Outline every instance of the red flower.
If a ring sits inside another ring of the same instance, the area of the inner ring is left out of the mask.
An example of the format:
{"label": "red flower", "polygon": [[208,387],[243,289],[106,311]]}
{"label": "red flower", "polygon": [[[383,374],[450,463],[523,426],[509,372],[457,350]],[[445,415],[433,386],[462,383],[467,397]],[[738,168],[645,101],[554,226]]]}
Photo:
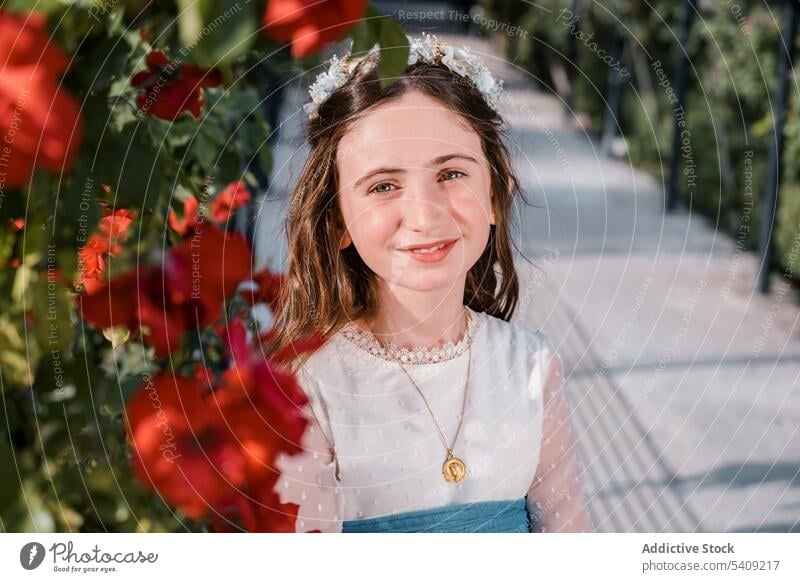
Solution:
{"label": "red flower", "polygon": [[367,4],[367,0],[270,0],[263,16],[264,31],[266,35],[280,42],[292,43],[292,56],[299,58],[319,52],[325,45],[340,38],[351,28],[356,25],[365,12]]}
{"label": "red flower", "polygon": [[99,229],[111,242],[111,247],[115,252],[119,252],[119,248],[117,242],[126,240],[127,235],[127,231],[132,224],[136,217],[136,213],[130,210],[122,208],[117,208],[110,211],[103,217],[99,220]]}
{"label": "red flower", "polygon": [[302,411],[308,400],[293,377],[274,364],[254,355],[246,341],[246,330],[241,322],[234,321],[225,334],[231,366],[223,375],[215,389],[206,389],[208,377],[190,379],[161,373],[135,394],[126,407],[130,439],[134,449],[133,466],[137,478],[195,519],[210,517],[216,531],[293,531],[298,507],[293,504],[282,505],[273,490],[279,475],[274,463],[280,453],[294,454],[300,451],[300,441],[309,422]]}
{"label": "red flower", "polygon": [[[192,309],[196,303],[191,297],[191,285],[188,272],[170,272],[169,269],[152,268],[144,271],[138,279],[133,301],[135,307],[134,320],[127,327],[133,331],[140,330],[146,342],[153,347],[158,357],[165,357],[180,346],[181,339],[188,330],[200,326],[192,315]],[[219,299],[218,305],[223,301]]]}
{"label": "red flower", "polygon": [[187,111],[196,118],[200,117],[205,101],[202,88],[219,86],[221,82],[221,73],[216,69],[207,69],[193,65],[176,65],[168,59],[162,51],[153,51],[145,57],[148,69],[135,74],[131,80],[131,86],[143,89],[137,98],[137,104],[144,111],[156,117],[167,120],[175,120],[182,112]]}
{"label": "red flower", "polygon": [[185,237],[182,245],[174,249],[168,254],[165,265],[168,270],[173,269],[175,273],[187,273],[192,285],[191,292],[211,309],[211,313],[199,314],[201,325],[208,325],[218,317],[223,299],[231,296],[241,282],[251,275],[251,250],[245,239],[239,233],[228,233],[209,223],[203,223],[191,233]]}
{"label": "red flower", "polygon": [[100,285],[92,294],[84,293],[76,296],[77,307],[83,319],[102,329],[119,326],[133,328],[136,321],[135,314],[135,307],[136,289],[138,277],[136,272],[129,272]]}
{"label": "red flower", "polygon": [[13,14],[3,10],[0,14],[0,101],[0,132],[9,150],[0,163],[0,181],[7,187],[20,185],[28,180],[37,167],[57,172],[70,169],[77,155],[83,132],[78,103],[59,84],[59,77],[68,69],[69,59],[50,38],[43,15],[37,13]]}
{"label": "red flower", "polygon": [[235,210],[246,205],[250,200],[250,194],[244,182],[231,182],[213,201],[211,207],[211,216],[215,222],[222,223],[227,223],[230,217]]}
{"label": "red flower", "polygon": [[133,470],[141,482],[154,488],[172,504],[179,507],[189,516],[196,519],[210,513],[224,511],[248,483],[248,469],[257,466],[265,470],[272,461],[274,446],[267,442],[261,447],[250,446],[242,437],[249,437],[250,427],[257,429],[265,424],[253,407],[221,407],[193,380],[164,373],[154,378],[134,395],[126,407],[128,430],[133,448]]}
{"label": "red flower", "polygon": [[78,254],[78,262],[79,268],[76,280],[76,285],[82,285],[87,293],[91,294],[97,291],[102,285],[101,277],[106,268],[106,254],[108,254],[109,248],[107,238],[93,234],[88,241]]}
{"label": "red flower", "polygon": [[250,271],[251,253],[247,242],[237,233],[226,233],[206,222],[185,238],[182,244],[168,253],[162,266],[147,266],[113,279],[91,294],[78,296],[78,307],[83,319],[102,329],[113,326],[126,326],[132,331],[141,331],[146,341],[154,347],[158,356],[164,357],[178,347],[181,337],[191,328],[204,327],[214,322],[221,314],[224,301],[232,295],[241,281],[248,277]]}
{"label": "red flower", "polygon": [[[256,497],[239,496],[229,505],[225,515],[225,519],[216,519],[214,523],[214,531],[219,533],[240,531],[240,529],[250,532],[291,533],[296,531],[295,524],[299,507],[294,503],[280,504],[279,495],[269,489],[265,488],[256,492]],[[242,524],[237,528],[231,524]]]}
{"label": "red flower", "polygon": [[198,211],[199,205],[197,199],[193,196],[189,196],[183,200],[183,217],[179,219],[173,208],[169,210],[168,219],[168,223],[171,228],[180,235],[183,236],[198,222]]}
{"label": "red flower", "polygon": [[234,319],[229,325],[225,335],[226,346],[233,366],[222,375],[221,384],[226,390],[221,391],[222,401],[229,404],[250,401],[255,398],[267,405],[269,412],[268,418],[270,427],[285,439],[282,449],[292,455],[301,451],[300,442],[305,426],[305,417],[300,409],[309,401],[294,377],[282,368],[278,363],[253,354],[251,347],[247,344],[243,322]]}
{"label": "red flower", "polygon": [[122,249],[122,244],[127,238],[127,231],[135,220],[136,214],[130,210],[119,208],[112,210],[107,210],[107,215],[100,219],[98,227],[99,233],[91,235],[85,245],[79,252],[78,259],[79,269],[75,284],[83,286],[86,293],[91,295],[103,286],[103,274],[106,268],[107,257],[112,257],[120,253]]}

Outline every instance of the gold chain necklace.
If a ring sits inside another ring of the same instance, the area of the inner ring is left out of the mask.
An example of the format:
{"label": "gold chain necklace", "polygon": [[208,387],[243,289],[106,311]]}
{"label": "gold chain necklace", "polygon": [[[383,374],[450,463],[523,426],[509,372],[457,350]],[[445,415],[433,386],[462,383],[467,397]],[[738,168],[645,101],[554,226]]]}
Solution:
{"label": "gold chain necklace", "polygon": [[464,397],[458,426],[452,443],[449,447],[443,432],[432,411],[430,404],[419,386],[401,363],[391,356],[384,344],[379,340],[370,326],[369,328],[375,340],[389,359],[396,363],[410,380],[424,401],[433,420],[441,440],[448,452],[447,457],[442,467],[442,473],[446,481],[453,483],[458,483],[466,477],[467,469],[465,463],[459,458],[454,455],[453,450],[461,429],[464,417],[471,372],[471,347],[472,341],[469,335],[469,313],[465,308],[465,320],[466,328],[465,332],[468,344],[468,355],[467,378],[464,390]]}

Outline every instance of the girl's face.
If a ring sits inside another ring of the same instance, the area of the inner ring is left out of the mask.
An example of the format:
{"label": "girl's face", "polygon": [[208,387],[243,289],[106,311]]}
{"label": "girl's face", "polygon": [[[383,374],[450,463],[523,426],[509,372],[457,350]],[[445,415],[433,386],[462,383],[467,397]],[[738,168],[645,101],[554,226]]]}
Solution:
{"label": "girl's face", "polygon": [[391,285],[419,291],[448,290],[461,291],[468,271],[478,260],[486,247],[494,217],[491,205],[490,172],[479,137],[460,116],[433,99],[415,91],[375,109],[358,120],[341,140],[337,153],[337,164],[340,183],[339,204],[347,231],[339,248],[354,244],[362,260],[380,277]]}

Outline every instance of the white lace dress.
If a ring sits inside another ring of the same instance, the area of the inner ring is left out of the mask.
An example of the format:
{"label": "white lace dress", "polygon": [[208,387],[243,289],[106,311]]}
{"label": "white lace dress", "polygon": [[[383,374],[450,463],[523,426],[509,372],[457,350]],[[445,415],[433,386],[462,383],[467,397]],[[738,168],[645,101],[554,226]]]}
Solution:
{"label": "white lace dress", "polygon": [[[579,480],[580,466],[575,450],[568,407],[562,388],[562,364],[545,335],[473,310],[466,335],[458,342],[441,348],[410,350],[390,345],[391,354],[386,354],[371,334],[349,323],[308,360],[297,376],[308,395],[313,423],[305,433],[303,454],[278,459],[282,475],[276,486],[282,502],[299,504],[296,531],[340,532],[343,520],[357,520],[465,503],[511,500],[527,496],[527,511],[537,531],[590,531],[591,523]],[[470,341],[472,345],[471,377],[462,429],[452,450],[467,465],[467,476],[457,484],[447,482],[441,472],[447,453],[421,396],[391,356],[400,361],[422,389],[449,443],[456,431],[464,395]]]}

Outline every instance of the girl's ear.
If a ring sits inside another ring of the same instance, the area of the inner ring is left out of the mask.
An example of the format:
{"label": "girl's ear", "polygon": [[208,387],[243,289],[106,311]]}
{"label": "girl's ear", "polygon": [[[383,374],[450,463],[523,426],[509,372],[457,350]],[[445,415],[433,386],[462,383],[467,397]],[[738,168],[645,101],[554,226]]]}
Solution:
{"label": "girl's ear", "polygon": [[344,250],[352,244],[352,239],[347,228],[340,210],[337,216],[335,219],[333,227],[332,227],[334,231],[341,229],[343,233],[341,236],[339,247],[340,250]]}
{"label": "girl's ear", "polygon": [[352,242],[352,238],[350,237],[349,233],[346,229],[345,231],[340,244],[340,250],[343,250],[350,246]]}

